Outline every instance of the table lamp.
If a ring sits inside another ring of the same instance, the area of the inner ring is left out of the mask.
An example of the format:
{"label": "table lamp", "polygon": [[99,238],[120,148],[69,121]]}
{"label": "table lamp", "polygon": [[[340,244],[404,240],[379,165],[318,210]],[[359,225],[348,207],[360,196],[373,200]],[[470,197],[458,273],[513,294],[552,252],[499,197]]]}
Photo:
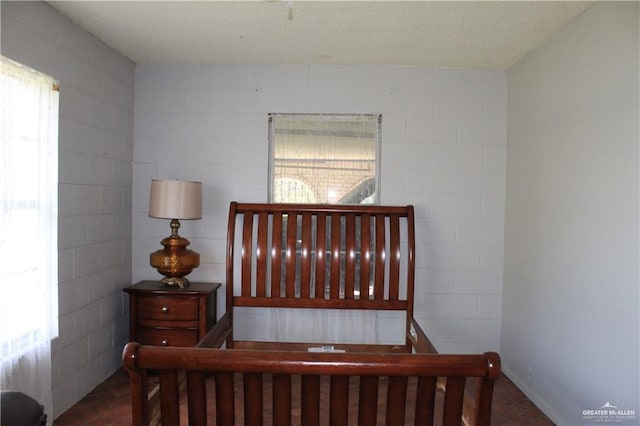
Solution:
{"label": "table lamp", "polygon": [[165,285],[186,288],[190,282],[184,277],[201,264],[199,253],[186,248],[190,244],[189,240],[178,235],[180,224],[179,220],[202,219],[202,183],[173,180],[157,180],[153,179],[151,185],[148,217],[170,219],[171,235],[160,242],[164,248],[150,254],[150,264],[166,277],[160,281]]}

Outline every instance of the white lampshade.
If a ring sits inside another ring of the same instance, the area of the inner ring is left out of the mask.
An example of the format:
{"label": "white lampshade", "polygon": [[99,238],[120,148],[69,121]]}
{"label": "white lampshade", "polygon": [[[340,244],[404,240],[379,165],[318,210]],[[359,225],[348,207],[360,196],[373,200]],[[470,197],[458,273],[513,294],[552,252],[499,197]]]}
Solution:
{"label": "white lampshade", "polygon": [[171,219],[202,219],[202,183],[198,182],[171,180],[157,180],[153,179],[151,185],[151,189],[149,205],[149,217]]}

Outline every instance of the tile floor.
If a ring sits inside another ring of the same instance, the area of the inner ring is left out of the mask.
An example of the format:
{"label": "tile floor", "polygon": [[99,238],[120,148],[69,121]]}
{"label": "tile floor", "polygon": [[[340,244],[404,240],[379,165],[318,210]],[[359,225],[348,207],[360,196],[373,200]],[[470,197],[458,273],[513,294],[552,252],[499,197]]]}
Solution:
{"label": "tile floor", "polygon": [[[53,426],[90,426],[107,425],[118,426],[131,425],[130,414],[131,409],[128,376],[124,370],[119,370],[108,378],[80,401],[60,416],[53,422]],[[497,426],[504,425],[554,425],[504,374],[496,383],[494,394],[492,424]]]}

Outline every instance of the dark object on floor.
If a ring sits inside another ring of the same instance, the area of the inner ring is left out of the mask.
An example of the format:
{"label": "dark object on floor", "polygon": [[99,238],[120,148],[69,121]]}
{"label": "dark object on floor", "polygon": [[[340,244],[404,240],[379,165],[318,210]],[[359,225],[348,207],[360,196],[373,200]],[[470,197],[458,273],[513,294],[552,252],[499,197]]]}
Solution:
{"label": "dark object on floor", "polygon": [[0,395],[0,424],[4,425],[19,426],[42,426],[46,425],[47,416],[44,412],[44,407],[31,397],[21,392],[15,391],[2,391]]}

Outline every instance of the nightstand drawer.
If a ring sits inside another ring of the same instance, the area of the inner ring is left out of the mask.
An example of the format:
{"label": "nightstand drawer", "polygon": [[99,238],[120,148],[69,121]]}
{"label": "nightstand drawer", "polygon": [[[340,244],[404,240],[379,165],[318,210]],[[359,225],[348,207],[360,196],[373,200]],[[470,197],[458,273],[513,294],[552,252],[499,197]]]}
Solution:
{"label": "nightstand drawer", "polygon": [[137,313],[138,319],[181,321],[197,320],[199,318],[198,305],[198,297],[159,296],[139,296],[137,299]]}
{"label": "nightstand drawer", "polygon": [[162,286],[158,281],[141,281],[123,289],[129,296],[129,326],[130,340],[149,345],[183,346],[184,347],[195,346],[199,340],[203,338],[216,321],[216,293],[221,284],[217,283],[193,282],[186,288],[170,287]]}
{"label": "nightstand drawer", "polygon": [[171,329],[139,327],[137,331],[138,335],[137,339],[142,344],[158,346],[167,346],[186,347],[195,346],[198,341],[198,329]]}

